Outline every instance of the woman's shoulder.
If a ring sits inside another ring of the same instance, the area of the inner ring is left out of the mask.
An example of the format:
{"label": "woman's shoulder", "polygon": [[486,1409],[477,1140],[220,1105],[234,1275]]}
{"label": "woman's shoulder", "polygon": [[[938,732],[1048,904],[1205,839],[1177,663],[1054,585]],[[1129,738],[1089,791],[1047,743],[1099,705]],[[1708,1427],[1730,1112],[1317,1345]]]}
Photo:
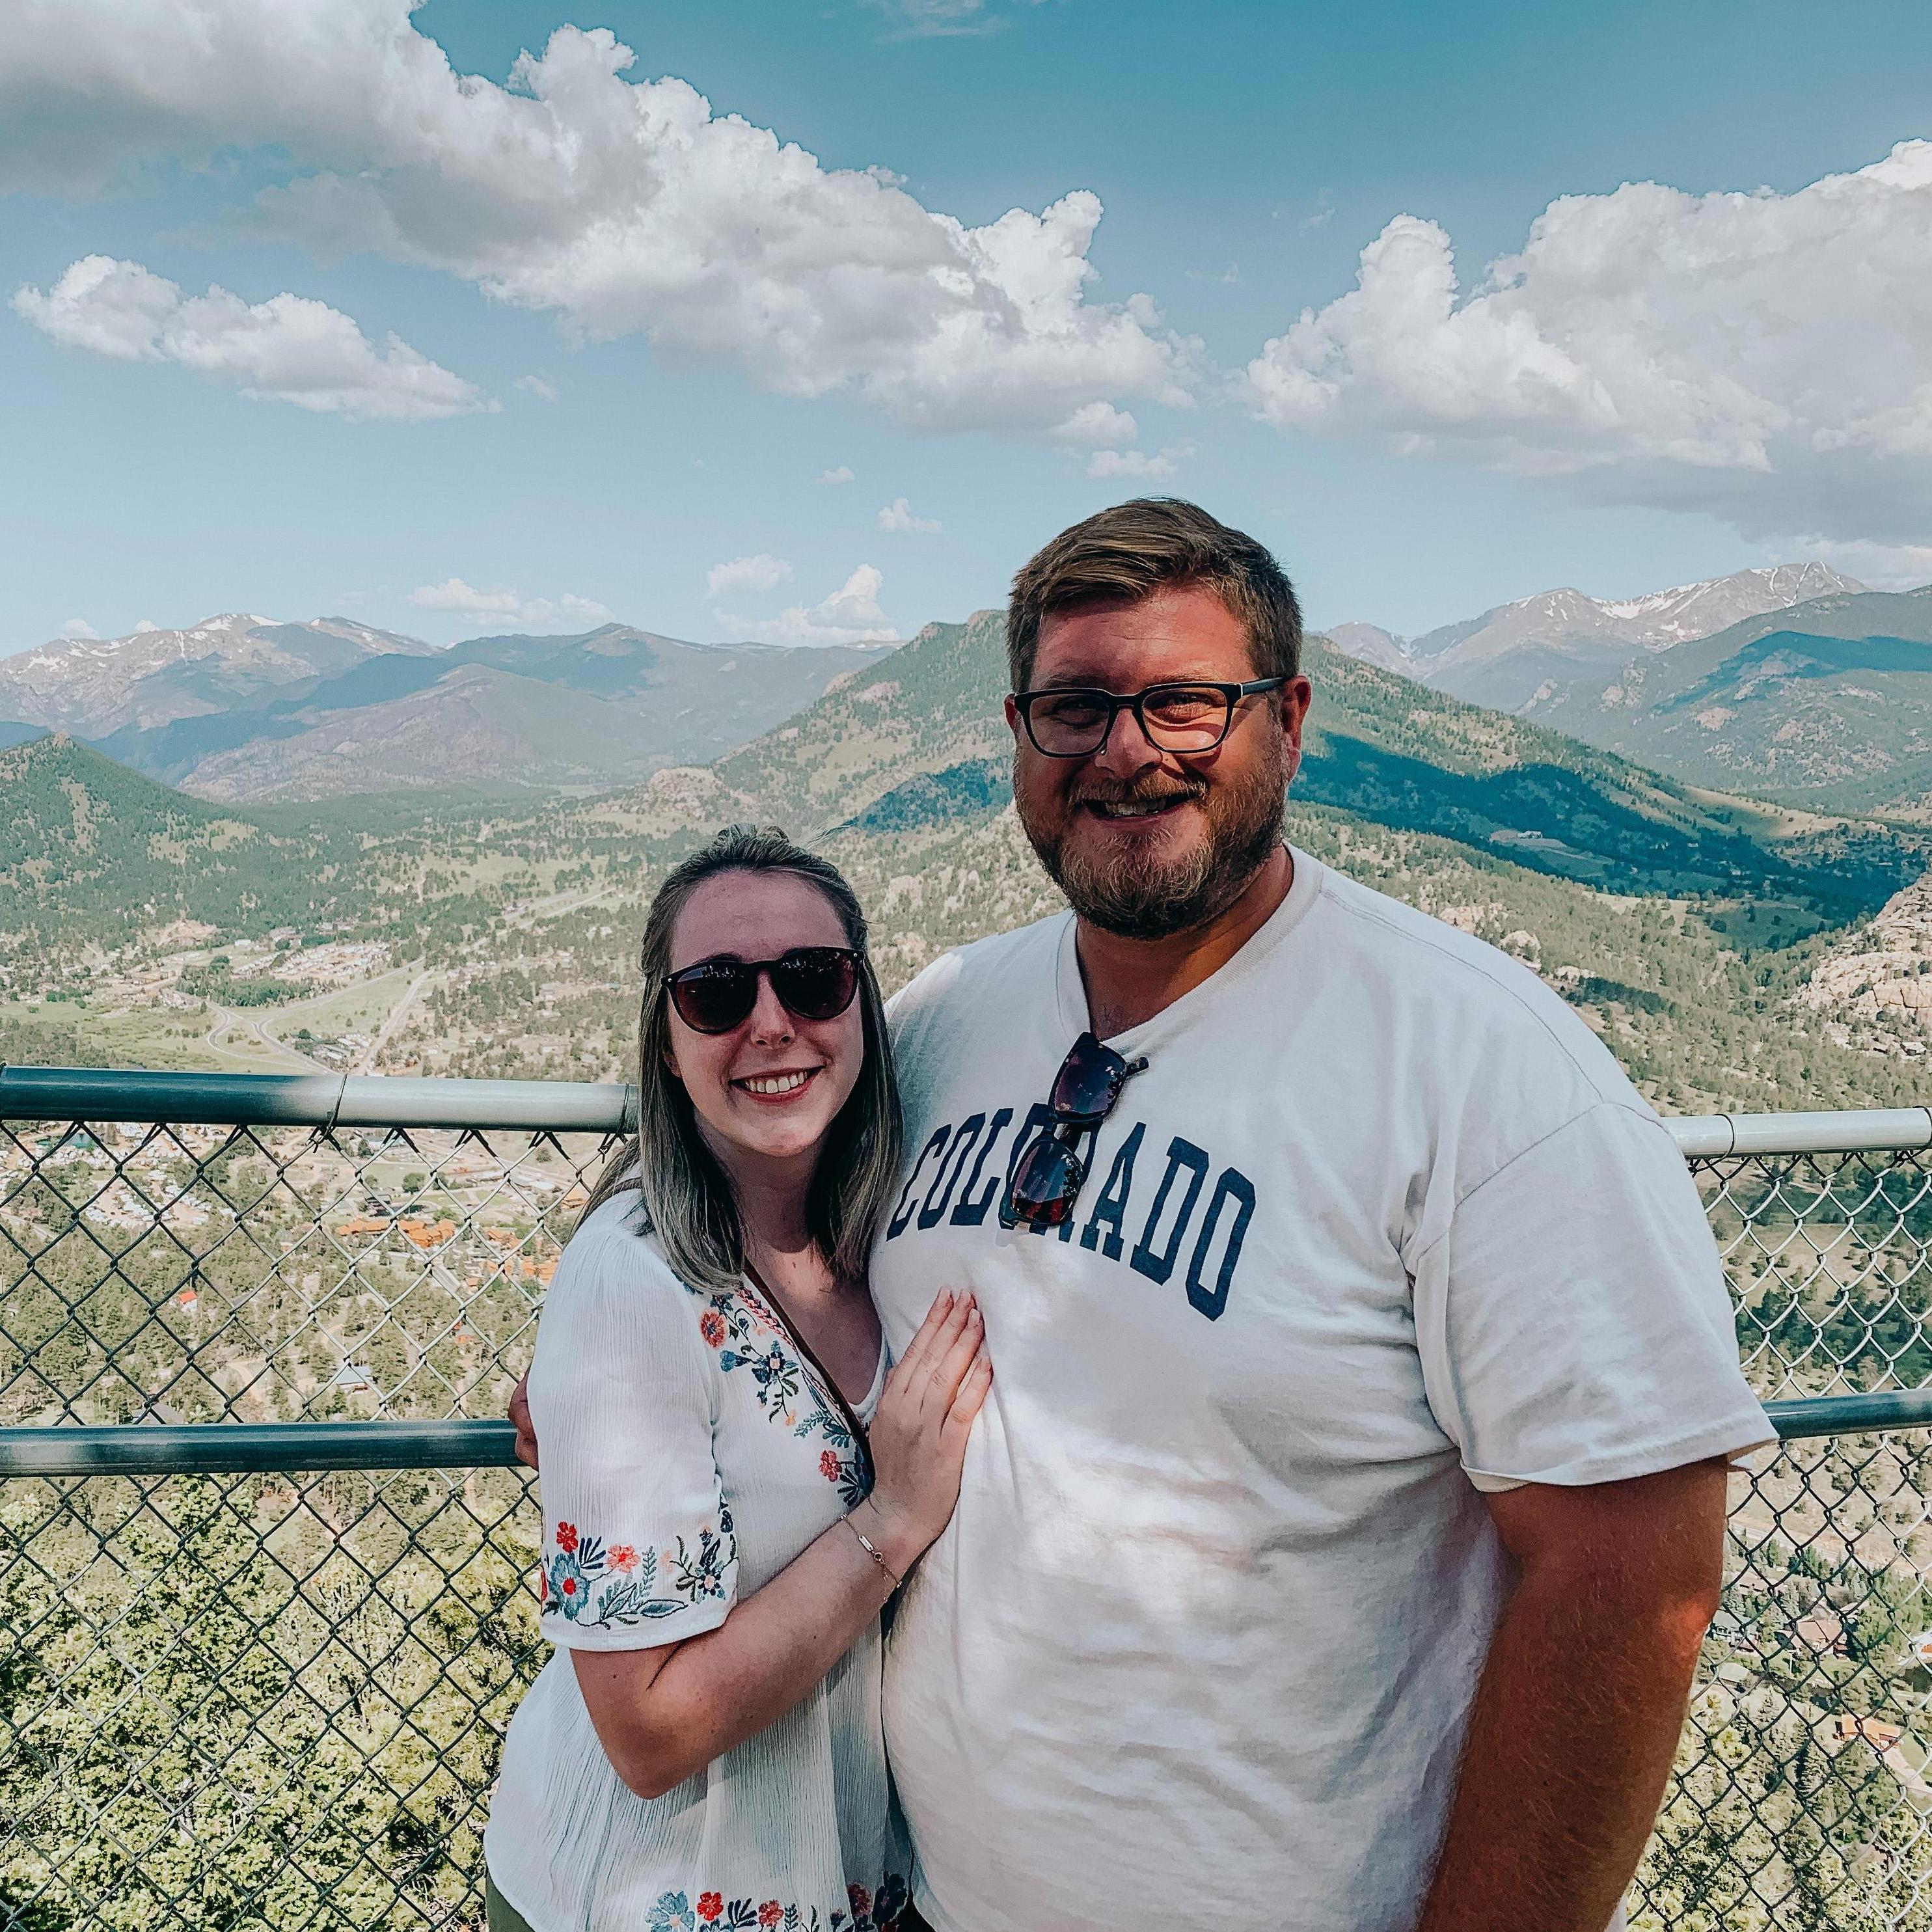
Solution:
{"label": "woman's shoulder", "polygon": [[693,1328],[699,1296],[674,1272],[645,1219],[638,1192],[627,1189],[599,1204],[581,1223],[566,1244],[544,1301],[545,1319],[640,1324],[651,1328],[674,1322],[680,1329]]}

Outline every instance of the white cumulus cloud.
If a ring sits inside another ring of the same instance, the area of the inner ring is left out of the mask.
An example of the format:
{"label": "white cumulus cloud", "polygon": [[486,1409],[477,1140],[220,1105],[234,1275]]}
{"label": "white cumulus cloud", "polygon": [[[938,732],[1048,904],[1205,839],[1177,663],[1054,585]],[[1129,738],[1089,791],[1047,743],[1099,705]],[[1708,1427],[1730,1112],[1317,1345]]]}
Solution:
{"label": "white cumulus cloud", "polygon": [[441,584],[422,586],[410,593],[409,602],[418,608],[452,613],[475,622],[512,623],[535,632],[591,628],[614,621],[614,614],[601,602],[567,592],[553,601],[508,588],[479,589],[454,576]]}
{"label": "white cumulus cloud", "polygon": [[1052,434],[1056,441],[1088,447],[1132,442],[1138,435],[1138,425],[1132,415],[1102,400],[1084,404],[1055,427]]}
{"label": "white cumulus cloud", "polygon": [[516,378],[513,386],[520,390],[532,394],[544,401],[554,403],[558,400],[559,392],[556,386],[545,378],[533,374],[526,374]]}
{"label": "white cumulus cloud", "polygon": [[822,471],[814,481],[819,485],[836,486],[848,484],[854,480],[854,472],[849,466],[842,465]]}
{"label": "white cumulus cloud", "polygon": [[1113,304],[1088,299],[1099,198],[1077,189],[1036,213],[1017,208],[979,227],[924,207],[884,170],[829,170],[803,148],[712,106],[682,80],[627,80],[635,57],[608,31],[559,28],[540,54],[520,56],[506,86],[453,70],[442,49],[412,23],[410,0],[198,0],[194,7],[128,6],[124,0],[67,0],[0,10],[0,185],[97,193],[146,166],[267,149],[292,172],[254,204],[253,229],[334,254],[359,250],[465,278],[504,303],[554,313],[572,334],[604,338],[644,332],[665,357],[734,362],[762,387],[793,397],[850,393],[913,427],[1046,434],[1095,400],[1133,396],[1184,404],[1194,387],[1196,346],[1167,331],[1144,296]]}
{"label": "white cumulus cloud", "polygon": [[1556,200],[1536,219],[1520,253],[1492,262],[1466,296],[1460,292],[1450,238],[1436,224],[1402,214],[1362,252],[1354,289],[1298,320],[1247,366],[1245,388],[1255,412],[1283,429],[1370,436],[1406,453],[1464,459],[1524,475],[1557,476],[1592,497],[1712,511],[1754,536],[1804,532],[1908,544],[1924,534],[1932,487],[1932,143],[1912,140],[1858,172],[1826,177],[1794,192],[1689,194],[1649,182]]}
{"label": "white cumulus cloud", "polygon": [[1108,479],[1118,478],[1156,478],[1174,475],[1180,461],[1194,453],[1192,445],[1180,444],[1163,448],[1156,455],[1134,449],[1102,449],[1096,452],[1088,463],[1086,473],[1090,478]]}
{"label": "white cumulus cloud", "polygon": [[22,286],[11,298],[14,311],[60,344],[117,361],[176,363],[238,386],[244,395],[359,418],[415,421],[463,414],[490,406],[474,386],[430,360],[392,334],[380,351],[350,317],[318,301],[285,292],[254,305],[216,285],[200,296],[184,296],[179,286],[132,262],[95,255],[73,262],[48,291]]}
{"label": "white cumulus cloud", "polygon": [[880,530],[894,532],[938,533],[943,527],[938,520],[920,518],[912,512],[908,498],[902,496],[878,510],[877,524]]}
{"label": "white cumulus cloud", "polygon": [[873,566],[862,565],[854,569],[842,586],[815,606],[793,605],[776,618],[760,620],[721,614],[720,623],[732,627],[735,635],[748,640],[796,644],[847,644],[897,641],[898,633],[877,601],[884,583],[883,574]]}
{"label": "white cumulus cloud", "polygon": [[712,565],[707,574],[707,596],[711,600],[742,592],[760,592],[770,590],[793,576],[792,564],[764,552]]}
{"label": "white cumulus cloud", "polygon": [[58,634],[62,638],[74,640],[97,640],[100,634],[85,620],[78,616],[68,619],[62,623]]}

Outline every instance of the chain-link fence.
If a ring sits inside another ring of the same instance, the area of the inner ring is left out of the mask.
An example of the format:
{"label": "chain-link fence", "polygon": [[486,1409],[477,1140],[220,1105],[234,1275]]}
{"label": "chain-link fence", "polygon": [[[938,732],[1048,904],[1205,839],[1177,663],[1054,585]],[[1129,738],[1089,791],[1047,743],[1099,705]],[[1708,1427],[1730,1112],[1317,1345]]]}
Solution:
{"label": "chain-link fence", "polygon": [[[494,1083],[246,1079],[0,1072],[0,1932],[92,1928],[481,1926],[479,1838],[503,1726],[536,1666],[536,1511],[496,1419],[527,1357],[544,1285],[627,1100],[623,1090]],[[1932,1114],[1904,1114],[1676,1123],[1727,1260],[1746,1366],[1794,1440],[1735,1497],[1729,1582],[1664,1815],[1631,1904],[1637,1927],[1932,1928],[1931,1429],[1932,1369]]]}

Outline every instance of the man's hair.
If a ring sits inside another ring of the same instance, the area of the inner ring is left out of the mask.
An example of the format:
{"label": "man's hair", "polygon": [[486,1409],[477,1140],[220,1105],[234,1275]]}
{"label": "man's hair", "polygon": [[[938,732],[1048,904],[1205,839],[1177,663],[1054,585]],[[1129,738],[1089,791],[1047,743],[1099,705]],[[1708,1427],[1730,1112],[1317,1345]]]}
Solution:
{"label": "man's hair", "polygon": [[1168,586],[1197,586],[1214,594],[1246,630],[1256,675],[1293,676],[1300,672],[1302,617],[1292,585],[1268,549],[1250,536],[1222,524],[1196,505],[1175,498],[1142,498],[1105,509],[1065,530],[1039,550],[1016,574],[1006,617],[1007,649],[1013,689],[1028,688],[1042,623],[1048,616],[1099,601],[1137,602]]}

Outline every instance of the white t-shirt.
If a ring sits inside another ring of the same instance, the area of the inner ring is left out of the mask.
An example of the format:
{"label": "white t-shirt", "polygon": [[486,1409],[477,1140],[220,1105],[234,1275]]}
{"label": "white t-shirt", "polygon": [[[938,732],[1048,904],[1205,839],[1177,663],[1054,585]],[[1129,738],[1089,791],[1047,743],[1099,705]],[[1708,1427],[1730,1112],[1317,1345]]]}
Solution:
{"label": "white t-shirt", "polygon": [[[485,1839],[486,1861],[499,1890],[536,1932],[880,1932],[904,1908],[910,1858],[886,1773],[880,1715],[880,1640],[876,1622],[800,1706],[661,1798],[642,1800],[619,1780],[598,1740],[567,1652],[644,1648],[687,1640],[722,1624],[736,1600],[758,1591],[861,1498],[860,1463],[845,1422],[752,1286],[718,1295],[690,1288],[671,1271],[654,1238],[634,1232],[638,1197],[626,1192],[602,1205],[568,1244],[544,1304],[527,1391],[542,1450],[543,1635],[557,1647],[512,1720]],[[884,1385],[884,1352],[860,1414],[868,1420]]]}
{"label": "white t-shirt", "polygon": [[957,1515],[910,1580],[889,1641],[884,1712],[890,1759],[914,1839],[918,1902],[939,1932],[1161,1932],[1198,1924],[1312,1932],[1399,1932],[1413,1925],[1441,1844],[1468,1707],[1507,1588],[1506,1558],[1479,1490],[1527,1481],[1570,1486],[1629,1478],[1762,1444],[1774,1432],[1742,1376],[1715,1246],[1675,1144],[1593,1034],[1535,976],[1496,951],[1295,854],[1292,892],[1265,926],[1210,980],[1110,1044],[1147,1062],[1101,1131],[1073,1220],[1057,1234],[1001,1230],[997,1198],[1064,1054],[1088,1021],[1070,914],[946,955],[899,994],[892,1012],[908,1125],[908,1180],[875,1252],[874,1286],[892,1346],[902,1348],[940,1287],[970,1288],[983,1308],[995,1382],[968,1450]]}

